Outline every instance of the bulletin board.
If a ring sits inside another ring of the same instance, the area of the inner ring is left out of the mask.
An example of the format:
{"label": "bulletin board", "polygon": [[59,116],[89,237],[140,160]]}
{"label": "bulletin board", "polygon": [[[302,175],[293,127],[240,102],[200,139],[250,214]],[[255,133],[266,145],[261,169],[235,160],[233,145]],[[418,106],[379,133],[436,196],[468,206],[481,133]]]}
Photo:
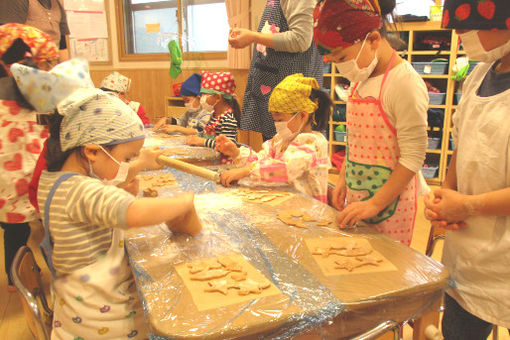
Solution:
{"label": "bulletin board", "polygon": [[83,58],[94,64],[111,64],[111,47],[108,20],[107,5],[106,0],[64,0],[63,2],[67,17],[70,33],[68,43],[68,49],[71,57],[78,57]]}

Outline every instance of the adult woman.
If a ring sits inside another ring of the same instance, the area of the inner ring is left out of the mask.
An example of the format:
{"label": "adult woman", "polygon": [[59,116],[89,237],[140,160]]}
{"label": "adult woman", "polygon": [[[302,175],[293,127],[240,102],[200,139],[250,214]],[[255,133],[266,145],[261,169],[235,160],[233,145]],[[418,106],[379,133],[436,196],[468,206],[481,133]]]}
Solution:
{"label": "adult woman", "polygon": [[10,0],[8,1],[0,1],[0,24],[13,23],[19,23],[35,27],[49,35],[53,41],[58,46],[61,61],[69,59],[67,47],[66,36],[70,34],[69,28],[67,23],[66,14],[61,2],[58,0]]}
{"label": "adult woman", "polygon": [[257,32],[238,28],[231,30],[229,40],[230,45],[235,48],[243,48],[255,42],[249,76],[244,97],[241,119],[241,129],[261,132],[265,140],[272,138],[276,132],[272,117],[268,110],[268,103],[271,92],[286,76],[297,73],[302,73],[306,77],[315,77],[321,87],[323,69],[322,58],[318,53],[316,47],[312,44],[313,30],[313,11],[315,4],[315,0],[292,1],[288,0],[268,0],[265,7]]}

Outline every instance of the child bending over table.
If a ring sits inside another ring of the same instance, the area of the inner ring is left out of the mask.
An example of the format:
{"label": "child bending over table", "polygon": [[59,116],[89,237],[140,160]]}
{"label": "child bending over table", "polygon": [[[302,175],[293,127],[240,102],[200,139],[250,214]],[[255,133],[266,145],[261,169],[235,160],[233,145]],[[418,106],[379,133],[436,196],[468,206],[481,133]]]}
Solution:
{"label": "child bending over table", "polygon": [[[80,81],[90,78],[85,68],[76,66],[73,60],[55,67],[52,72],[34,71],[31,67],[15,64],[11,69],[23,95],[36,109],[41,102],[41,98],[46,98],[56,105],[57,112],[50,118],[50,137],[48,141],[47,160],[48,170],[42,171],[38,191],[38,199],[45,229],[45,237],[41,246],[54,278],[52,289],[55,303],[53,320],[52,339],[94,339],[101,335],[111,339],[147,339],[147,333],[142,308],[124,246],[124,229],[155,225],[170,221],[172,230],[193,235],[201,230],[200,222],[196,218],[192,192],[169,198],[138,198],[114,185],[126,181],[130,166],[129,162],[138,156],[144,142],[144,126],[134,111],[120,99],[92,87],[79,87]],[[154,157],[147,160],[146,168],[158,168],[155,152]],[[186,223],[189,218],[195,223]]]}
{"label": "child bending over table", "polygon": [[201,97],[200,88],[201,90],[201,74],[195,73],[183,83],[180,90],[180,94],[183,98],[184,104],[186,108],[186,112],[181,116],[177,118],[165,117],[160,119],[153,127],[153,131],[157,131],[159,130],[168,133],[178,132],[187,135],[196,135],[203,132],[204,128],[209,121],[211,113],[203,109],[200,103]]}
{"label": "child bending over table", "polygon": [[269,110],[275,123],[277,134],[271,140],[264,142],[262,150],[258,153],[254,153],[249,149],[245,147],[238,148],[234,142],[222,135],[216,137],[216,149],[233,158],[239,167],[222,173],[221,178],[222,184],[228,186],[233,182],[246,177],[255,182],[276,182],[287,183],[299,191],[309,195],[327,204],[328,170],[330,166],[328,154],[328,142],[321,132],[327,127],[332,105],[329,95],[320,90],[315,78],[305,77],[301,74],[294,74],[287,77],[274,88],[269,100]]}

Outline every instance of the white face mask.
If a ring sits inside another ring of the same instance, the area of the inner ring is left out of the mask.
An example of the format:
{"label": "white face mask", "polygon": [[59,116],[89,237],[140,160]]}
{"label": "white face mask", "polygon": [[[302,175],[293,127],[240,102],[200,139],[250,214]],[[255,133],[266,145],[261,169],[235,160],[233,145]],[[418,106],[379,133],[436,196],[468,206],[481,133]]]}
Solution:
{"label": "white face mask", "polygon": [[202,97],[200,99],[200,103],[203,109],[208,112],[213,112],[214,110],[214,108],[217,103],[216,103],[213,105],[208,104],[207,101],[207,95],[202,95]]}
{"label": "white face mask", "polygon": [[279,137],[279,141],[283,142],[284,144],[288,144],[301,132],[302,126],[296,132],[292,132],[289,128],[287,124],[295,118],[297,114],[295,114],[289,121],[279,122],[275,122],[275,126],[277,133]]}
{"label": "white face mask", "polygon": [[126,181],[127,178],[130,165],[126,162],[120,162],[118,161],[114,158],[101,146],[99,146],[113,161],[119,165],[119,167],[116,175],[113,179],[109,180],[100,178],[99,176],[95,174],[92,167],[92,163],[88,159],[89,167],[89,175],[92,177],[100,179],[105,185],[113,185],[115,186]]}
{"label": "white face mask", "polygon": [[200,104],[198,107],[194,107],[194,104],[196,100],[196,98],[193,99],[193,100],[184,104],[188,112],[192,113],[196,113],[197,112],[201,109]]}
{"label": "white face mask", "polygon": [[482,62],[489,63],[499,60],[510,52],[510,40],[504,44],[493,49],[487,52],[483,47],[478,34],[479,30],[472,30],[465,33],[459,34],[465,51],[469,59]]}
{"label": "white face mask", "polygon": [[335,64],[338,72],[341,76],[347,78],[351,82],[359,82],[368,79],[374,70],[378,63],[377,51],[374,52],[374,57],[370,65],[364,68],[359,68],[357,61],[362,51],[368,36],[364,38],[361,48],[356,58],[345,62]]}

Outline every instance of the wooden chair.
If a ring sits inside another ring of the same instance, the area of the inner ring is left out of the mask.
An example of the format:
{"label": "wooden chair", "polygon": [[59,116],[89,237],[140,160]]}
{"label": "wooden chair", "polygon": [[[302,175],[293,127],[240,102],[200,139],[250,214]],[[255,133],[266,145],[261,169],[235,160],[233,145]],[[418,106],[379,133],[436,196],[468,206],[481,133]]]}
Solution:
{"label": "wooden chair", "polygon": [[237,139],[238,142],[249,146],[256,152],[258,152],[262,149],[263,139],[262,134],[259,132],[252,131],[246,130],[238,130]]}
{"label": "wooden chair", "polygon": [[433,253],[435,247],[438,240],[444,240],[445,238],[446,229],[445,229],[441,227],[437,227],[431,226],[430,233],[429,231],[429,236],[426,249],[425,254],[430,257]]}
{"label": "wooden chair", "polygon": [[40,269],[36,262],[33,254],[30,248],[23,246],[16,253],[11,269],[11,276],[13,283],[20,295],[26,320],[31,331],[37,340],[49,340],[51,335],[53,311],[49,308],[43,288],[40,273]]}

